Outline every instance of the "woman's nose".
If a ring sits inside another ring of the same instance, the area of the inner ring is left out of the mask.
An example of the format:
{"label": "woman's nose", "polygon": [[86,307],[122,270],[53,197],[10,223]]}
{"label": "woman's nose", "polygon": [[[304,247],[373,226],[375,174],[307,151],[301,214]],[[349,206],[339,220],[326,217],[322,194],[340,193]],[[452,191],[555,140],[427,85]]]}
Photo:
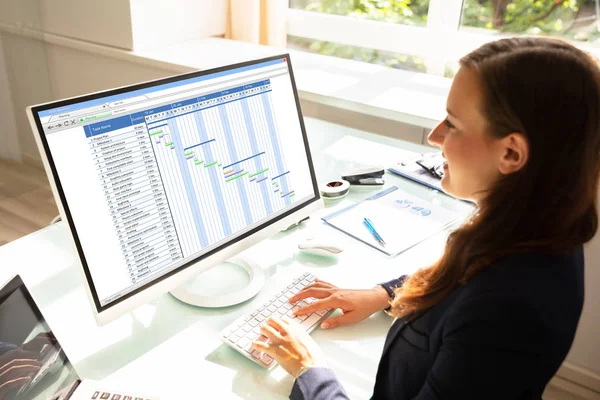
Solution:
{"label": "woman's nose", "polygon": [[429,145],[441,147],[443,143],[444,133],[444,127],[445,129],[444,121],[442,121],[429,133],[428,138]]}

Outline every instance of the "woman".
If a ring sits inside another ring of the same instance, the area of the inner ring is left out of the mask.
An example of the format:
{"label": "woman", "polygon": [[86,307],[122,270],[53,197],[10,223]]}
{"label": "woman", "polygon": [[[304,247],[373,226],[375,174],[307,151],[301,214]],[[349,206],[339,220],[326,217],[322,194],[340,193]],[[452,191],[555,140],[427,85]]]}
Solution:
{"label": "woman", "polygon": [[[376,378],[373,399],[540,399],[545,387],[566,357],[574,336],[583,303],[583,244],[595,236],[598,220],[596,206],[600,168],[600,72],[593,58],[568,44],[552,39],[519,38],[502,40],[487,44],[464,57],[447,99],[448,117],[429,134],[429,142],[441,148],[447,161],[442,186],[447,193],[476,202],[477,210],[469,221],[449,235],[443,256],[434,266],[369,290],[344,290],[320,281],[289,299],[293,303],[309,296],[319,299],[297,313],[307,313],[326,308],[341,308],[344,314],[325,321],[323,328],[359,321],[391,305],[389,313],[396,318],[388,334]],[[269,354],[296,379],[291,395],[292,399],[344,399],[348,398],[332,372],[325,368],[315,342],[289,322],[270,320],[261,330],[270,342],[254,342],[254,347]]]}

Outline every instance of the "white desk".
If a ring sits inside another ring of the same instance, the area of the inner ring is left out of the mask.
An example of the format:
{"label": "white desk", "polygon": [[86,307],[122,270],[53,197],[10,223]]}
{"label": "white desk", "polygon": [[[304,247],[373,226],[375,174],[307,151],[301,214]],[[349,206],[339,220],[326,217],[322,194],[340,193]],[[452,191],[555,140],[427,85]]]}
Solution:
{"label": "white desk", "polygon": [[[301,272],[309,271],[321,278],[343,287],[365,288],[413,271],[434,261],[443,247],[445,234],[437,235],[395,258],[390,258],[321,223],[319,216],[329,213],[332,209],[366,197],[383,188],[354,188],[346,198],[331,202],[304,225],[276,235],[248,250],[246,254],[266,269],[267,279],[264,289],[253,299],[241,305],[222,309],[200,309],[184,304],[167,294],[103,327],[96,326],[79,271],[80,262],[72,244],[68,228],[62,222],[0,247],[0,283],[16,273],[20,274],[80,375],[85,378],[103,380],[110,386],[158,396],[165,400],[205,398],[282,399],[288,397],[293,381],[279,367],[268,373],[220,342],[218,332],[239,316],[257,307]],[[326,331],[317,329],[312,335],[321,344],[333,368],[352,398],[369,398],[386,333],[392,321],[386,314],[378,313],[368,320],[358,324]],[[418,146],[312,119],[305,120],[318,180],[339,178],[341,172],[354,166],[352,161],[358,158],[365,147],[355,142],[360,139],[418,151]],[[297,241],[311,235],[328,235],[346,248],[336,261],[297,253]],[[386,187],[392,185],[465,214],[469,213],[471,206],[388,173],[385,175]],[[385,157],[386,151],[378,151],[378,158]]]}

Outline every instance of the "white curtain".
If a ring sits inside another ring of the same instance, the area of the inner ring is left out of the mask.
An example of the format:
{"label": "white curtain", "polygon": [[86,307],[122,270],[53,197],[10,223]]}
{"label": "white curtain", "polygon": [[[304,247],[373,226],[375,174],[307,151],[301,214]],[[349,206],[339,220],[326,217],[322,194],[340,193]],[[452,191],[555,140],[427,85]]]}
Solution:
{"label": "white curtain", "polygon": [[288,6],[288,0],[229,0],[228,28],[226,37],[230,39],[279,47],[285,47],[286,43],[286,13]]}

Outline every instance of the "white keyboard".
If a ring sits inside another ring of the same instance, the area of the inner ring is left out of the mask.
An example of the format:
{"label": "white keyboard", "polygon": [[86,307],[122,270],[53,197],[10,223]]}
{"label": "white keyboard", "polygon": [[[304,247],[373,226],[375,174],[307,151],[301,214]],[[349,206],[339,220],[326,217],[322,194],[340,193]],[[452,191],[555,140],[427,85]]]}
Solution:
{"label": "white keyboard", "polygon": [[221,332],[221,338],[223,342],[229,345],[249,359],[265,368],[269,369],[275,366],[276,362],[268,355],[252,348],[252,342],[256,340],[267,340],[260,333],[260,328],[269,317],[280,318],[285,316],[297,322],[308,334],[334,311],[329,309],[309,314],[294,317],[293,312],[317,300],[312,298],[307,298],[293,305],[289,303],[288,299],[307,286],[313,283],[315,278],[311,273],[305,273],[292,281],[272,298],[256,310],[239,318]]}

